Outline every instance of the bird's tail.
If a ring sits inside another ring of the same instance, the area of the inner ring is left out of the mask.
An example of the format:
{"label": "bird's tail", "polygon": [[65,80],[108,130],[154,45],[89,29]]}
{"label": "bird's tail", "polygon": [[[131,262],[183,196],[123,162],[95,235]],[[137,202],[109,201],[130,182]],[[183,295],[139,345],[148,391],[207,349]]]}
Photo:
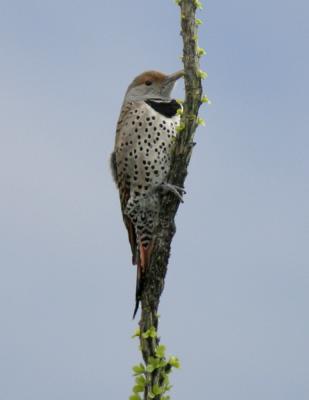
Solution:
{"label": "bird's tail", "polygon": [[138,262],[137,268],[136,287],[135,302],[135,306],[133,315],[133,319],[134,319],[138,310],[140,301],[141,301],[142,285],[142,273],[141,268],[139,263]]}
{"label": "bird's tail", "polygon": [[135,303],[135,307],[133,315],[133,319],[134,319],[138,310],[144,285],[145,271],[147,267],[149,264],[152,248],[152,242],[151,242],[146,246],[148,247],[144,247],[141,243],[139,249],[137,263],[137,271],[136,288]]}

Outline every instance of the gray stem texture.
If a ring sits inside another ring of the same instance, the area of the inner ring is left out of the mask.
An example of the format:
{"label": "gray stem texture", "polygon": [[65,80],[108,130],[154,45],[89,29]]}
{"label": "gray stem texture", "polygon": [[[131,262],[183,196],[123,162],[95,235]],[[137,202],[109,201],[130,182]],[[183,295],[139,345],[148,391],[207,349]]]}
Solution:
{"label": "gray stem texture", "polygon": [[[183,187],[194,144],[193,139],[198,123],[198,113],[202,97],[202,88],[199,61],[197,49],[196,0],[181,0],[179,4],[181,12],[181,33],[183,40],[183,55],[185,90],[185,98],[183,112],[180,125],[184,128],[178,133],[169,178],[169,182],[175,185]],[[144,284],[141,299],[140,340],[142,355],[147,366],[149,357],[154,357],[159,338],[143,338],[142,334],[152,327],[158,330],[158,318],[157,314],[160,299],[164,286],[172,240],[175,233],[175,225],[174,221],[179,205],[178,197],[170,193],[162,194],[161,201],[159,225],[155,237],[155,241],[151,259],[145,273]],[[160,368],[148,374],[149,382],[144,391],[144,400],[150,399],[149,394],[154,383],[160,385],[162,378]],[[155,400],[161,399],[162,395],[156,395]]]}

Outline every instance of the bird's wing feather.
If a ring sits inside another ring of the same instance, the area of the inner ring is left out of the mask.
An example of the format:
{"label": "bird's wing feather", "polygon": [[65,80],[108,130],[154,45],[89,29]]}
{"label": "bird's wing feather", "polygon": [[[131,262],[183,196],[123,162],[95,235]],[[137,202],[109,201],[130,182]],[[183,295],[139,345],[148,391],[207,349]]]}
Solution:
{"label": "bird's wing feather", "polygon": [[117,183],[118,178],[117,175],[117,171],[116,156],[115,152],[112,152],[111,156],[110,157],[110,165],[113,178],[116,183]]}
{"label": "bird's wing feather", "polygon": [[124,223],[128,232],[128,236],[131,248],[132,254],[132,262],[134,266],[137,262],[137,242],[135,230],[134,226],[132,222],[128,216],[125,213],[126,206],[130,195],[129,190],[123,190],[121,191],[120,192],[120,198],[122,213]]}
{"label": "bird's wing feather", "polygon": [[137,241],[135,229],[133,224],[129,217],[125,213],[128,201],[130,197],[130,185],[125,176],[121,174],[121,172],[117,175],[117,151],[121,146],[122,139],[121,135],[122,129],[126,126],[128,118],[130,117],[133,108],[140,105],[135,103],[131,102],[124,105],[121,111],[117,125],[115,145],[114,151],[111,158],[112,170],[117,185],[119,190],[120,200],[123,219],[125,225],[128,232],[128,236],[132,252],[132,263],[135,265],[137,262],[137,255],[138,251],[137,246]]}

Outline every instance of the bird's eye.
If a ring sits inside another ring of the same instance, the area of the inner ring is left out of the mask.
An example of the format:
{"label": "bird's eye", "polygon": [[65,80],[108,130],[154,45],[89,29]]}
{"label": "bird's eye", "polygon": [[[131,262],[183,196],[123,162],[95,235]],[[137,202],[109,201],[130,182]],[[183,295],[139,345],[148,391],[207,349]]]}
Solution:
{"label": "bird's eye", "polygon": [[152,81],[148,80],[146,82],[145,80],[145,85],[149,86],[152,85]]}

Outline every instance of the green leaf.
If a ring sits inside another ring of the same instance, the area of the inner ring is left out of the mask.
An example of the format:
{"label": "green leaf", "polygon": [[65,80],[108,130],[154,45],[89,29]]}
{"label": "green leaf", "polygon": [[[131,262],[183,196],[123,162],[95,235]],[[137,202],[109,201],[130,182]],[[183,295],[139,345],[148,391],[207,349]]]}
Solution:
{"label": "green leaf", "polygon": [[144,390],[144,386],[140,385],[135,385],[133,388],[133,392],[136,394],[140,392],[143,392]]}
{"label": "green leaf", "polygon": [[138,394],[134,394],[130,396],[129,399],[130,400],[143,400],[141,398]]}
{"label": "green leaf", "polygon": [[163,358],[164,359],[161,359],[158,365],[159,368],[162,368],[166,366],[167,365],[167,361]]}
{"label": "green leaf", "polygon": [[169,383],[169,377],[166,373],[164,376],[163,383],[164,385],[168,385]]}
{"label": "green leaf", "polygon": [[194,0],[195,7],[198,9],[202,9],[203,7],[202,3],[200,3],[202,2],[198,0]]}
{"label": "green leaf", "polygon": [[140,374],[144,372],[145,372],[145,366],[141,363],[138,365],[133,366],[133,368],[132,369],[135,374]]}
{"label": "green leaf", "polygon": [[197,119],[197,124],[200,125],[205,126],[205,122],[204,119],[203,119],[199,117]]}
{"label": "green leaf", "polygon": [[152,338],[156,338],[157,337],[157,333],[154,327],[151,327],[150,330],[150,337]]}
{"label": "green leaf", "polygon": [[149,364],[148,366],[147,364],[146,370],[147,372],[151,373],[156,369],[153,365]]}
{"label": "green leaf", "polygon": [[146,384],[146,380],[144,376],[142,375],[138,375],[135,380],[136,384],[141,386],[145,386]]}
{"label": "green leaf", "polygon": [[206,55],[206,51],[202,48],[198,47],[197,50],[197,54],[199,57],[203,57],[202,56]]}
{"label": "green leaf", "polygon": [[198,77],[202,79],[204,79],[208,77],[208,76],[207,72],[200,70],[198,72]]}
{"label": "green leaf", "polygon": [[155,357],[149,356],[148,360],[148,364],[155,365],[159,364],[158,363],[158,361]]}
{"label": "green leaf", "polygon": [[159,386],[160,385],[155,384],[154,386],[153,384],[152,390],[155,395],[159,395],[163,393],[165,391],[164,388]]}
{"label": "green leaf", "polygon": [[155,352],[157,357],[162,358],[164,357],[166,348],[164,345],[160,345],[156,348]]}
{"label": "green leaf", "polygon": [[152,337],[150,338],[155,338],[157,337],[157,333],[155,329],[156,328],[152,326],[152,327],[149,328],[146,332],[142,333],[142,338],[146,339],[147,338]]}
{"label": "green leaf", "polygon": [[204,95],[201,100],[202,103],[210,103],[210,101],[208,97]]}
{"label": "green leaf", "polygon": [[201,25],[203,23],[201,19],[197,18],[195,20],[196,25]]}
{"label": "green leaf", "polygon": [[184,130],[185,129],[185,125],[182,121],[179,125],[179,126],[176,127],[176,132],[178,133]]}
{"label": "green leaf", "polygon": [[134,333],[132,337],[133,338],[141,336],[140,335],[140,328],[137,328]]}
{"label": "green leaf", "polygon": [[153,357],[149,357],[147,366],[146,368],[147,372],[151,372],[156,369],[159,368],[160,361],[161,360]]}
{"label": "green leaf", "polygon": [[168,362],[169,364],[175,368],[180,368],[180,362],[178,358],[174,356],[171,356]]}

